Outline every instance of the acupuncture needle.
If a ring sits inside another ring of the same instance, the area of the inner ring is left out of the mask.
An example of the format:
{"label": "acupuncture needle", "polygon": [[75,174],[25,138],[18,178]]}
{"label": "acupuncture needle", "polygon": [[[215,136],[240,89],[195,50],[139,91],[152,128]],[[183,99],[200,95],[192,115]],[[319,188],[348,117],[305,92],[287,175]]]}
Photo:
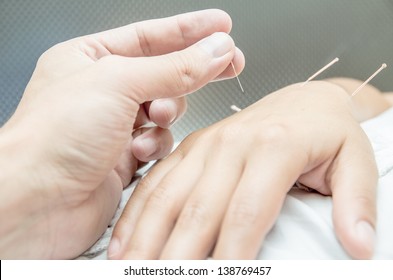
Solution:
{"label": "acupuncture needle", "polygon": [[300,87],[302,87],[321,73],[331,66],[335,63],[339,61],[339,58],[337,57],[334,59],[329,63],[319,70],[314,74],[307,79],[304,83],[302,83]]}
{"label": "acupuncture needle", "polygon": [[245,93],[242,85],[239,78],[236,70],[232,61],[231,60],[231,65],[235,74],[237,80],[239,85],[242,92]]}
{"label": "acupuncture needle", "polygon": [[385,68],[387,67],[387,64],[385,63],[383,63],[379,69],[375,72],[364,82],[351,94],[351,98],[355,96],[364,86],[368,83],[379,73]]}
{"label": "acupuncture needle", "polygon": [[[339,61],[339,58],[335,57],[337,58],[334,59],[307,79],[300,87],[302,87],[317,76],[335,63]],[[235,105],[231,105],[230,107],[232,111],[239,112],[242,110],[240,108]],[[238,79],[237,74],[234,67],[233,63],[231,61],[231,64],[238,80],[239,84],[243,92],[244,92],[239,79]]]}

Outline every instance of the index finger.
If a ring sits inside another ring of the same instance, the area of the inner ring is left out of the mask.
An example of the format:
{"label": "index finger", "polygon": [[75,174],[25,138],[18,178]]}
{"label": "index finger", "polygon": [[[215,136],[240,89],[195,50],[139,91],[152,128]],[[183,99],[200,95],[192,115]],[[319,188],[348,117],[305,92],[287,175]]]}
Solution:
{"label": "index finger", "polygon": [[286,149],[280,145],[273,147],[276,143],[273,141],[271,145],[267,144],[267,148],[260,148],[256,147],[257,153],[251,155],[244,170],[243,175],[233,196],[223,222],[217,244],[212,258],[219,259],[255,259],[266,235],[272,227],[279,214],[284,202],[287,193],[301,173],[306,162],[299,157],[294,156]]}
{"label": "index finger", "polygon": [[216,9],[209,9],[200,11],[182,14],[170,17],[139,22],[118,28],[90,35],[100,43],[112,54],[129,57],[152,56],[160,55],[180,50],[185,48],[216,32],[222,32],[229,33],[232,26],[232,22],[230,17],[226,12]]}

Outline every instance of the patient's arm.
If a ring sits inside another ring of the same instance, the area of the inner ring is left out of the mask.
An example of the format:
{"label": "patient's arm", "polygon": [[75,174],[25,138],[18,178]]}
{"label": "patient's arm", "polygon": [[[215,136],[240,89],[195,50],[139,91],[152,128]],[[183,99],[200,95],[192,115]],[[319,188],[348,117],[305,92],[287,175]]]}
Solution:
{"label": "patient's arm", "polygon": [[264,238],[273,225],[283,204],[286,194],[296,181],[313,188],[323,194],[333,196],[333,218],[337,236],[349,254],[356,258],[370,258],[373,253],[376,217],[375,199],[378,174],[371,146],[358,121],[377,115],[389,106],[383,97],[371,87],[367,87],[351,100],[348,96],[359,82],[348,80],[334,80],[335,84],[328,82],[311,82],[303,87],[298,84],[287,87],[269,95],[247,108],[209,127],[193,133],[182,142],[175,152],[156,166],[136,189],[114,231],[112,245],[117,243],[121,246],[117,252],[110,247],[109,254],[112,258],[205,258],[211,251],[214,258],[255,258]]}
{"label": "patient's arm", "polygon": [[[388,108],[393,104],[393,99],[392,94],[386,94],[385,99],[380,90],[369,84],[368,84],[352,98],[353,103],[356,107],[354,114],[355,118],[359,121],[363,121],[374,117],[384,111]],[[343,88],[349,95],[355,91],[363,82],[358,80],[347,78],[332,78],[326,80],[337,85]]]}
{"label": "patient's arm", "polygon": [[393,92],[386,92],[384,95],[384,96],[388,101],[391,105],[392,107],[393,103]]}

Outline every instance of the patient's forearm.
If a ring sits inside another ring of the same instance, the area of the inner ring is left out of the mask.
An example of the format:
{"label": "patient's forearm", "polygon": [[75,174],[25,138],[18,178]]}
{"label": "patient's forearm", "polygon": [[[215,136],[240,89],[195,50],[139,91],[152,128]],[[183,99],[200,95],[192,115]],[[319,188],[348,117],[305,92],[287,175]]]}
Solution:
{"label": "patient's forearm", "polygon": [[[391,107],[393,103],[393,99],[392,94],[387,98],[376,88],[368,84],[359,92],[351,99],[353,103],[355,111],[355,118],[360,122],[374,117]],[[343,88],[349,95],[353,93],[363,82],[358,80],[347,78],[332,78],[326,80],[337,85]],[[390,99],[390,101],[387,100]]]}

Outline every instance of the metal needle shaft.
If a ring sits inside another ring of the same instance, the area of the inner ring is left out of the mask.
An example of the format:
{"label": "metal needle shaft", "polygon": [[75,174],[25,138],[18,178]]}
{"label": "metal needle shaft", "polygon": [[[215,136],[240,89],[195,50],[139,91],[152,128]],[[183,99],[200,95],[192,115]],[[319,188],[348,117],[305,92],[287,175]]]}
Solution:
{"label": "metal needle shaft", "polygon": [[339,61],[339,58],[335,57],[337,58],[334,59],[329,63],[325,66],[319,70],[314,74],[307,79],[301,86],[302,87],[317,76],[331,66],[338,61]]}
{"label": "metal needle shaft", "polygon": [[236,76],[236,78],[239,84],[241,90],[244,94],[244,90],[239,78],[236,70],[234,66],[233,62],[231,62],[231,65]]}
{"label": "metal needle shaft", "polygon": [[355,96],[364,86],[368,83],[380,72],[385,68],[387,67],[387,64],[385,63],[383,63],[379,69],[373,74],[363,83],[351,94],[351,97]]}

